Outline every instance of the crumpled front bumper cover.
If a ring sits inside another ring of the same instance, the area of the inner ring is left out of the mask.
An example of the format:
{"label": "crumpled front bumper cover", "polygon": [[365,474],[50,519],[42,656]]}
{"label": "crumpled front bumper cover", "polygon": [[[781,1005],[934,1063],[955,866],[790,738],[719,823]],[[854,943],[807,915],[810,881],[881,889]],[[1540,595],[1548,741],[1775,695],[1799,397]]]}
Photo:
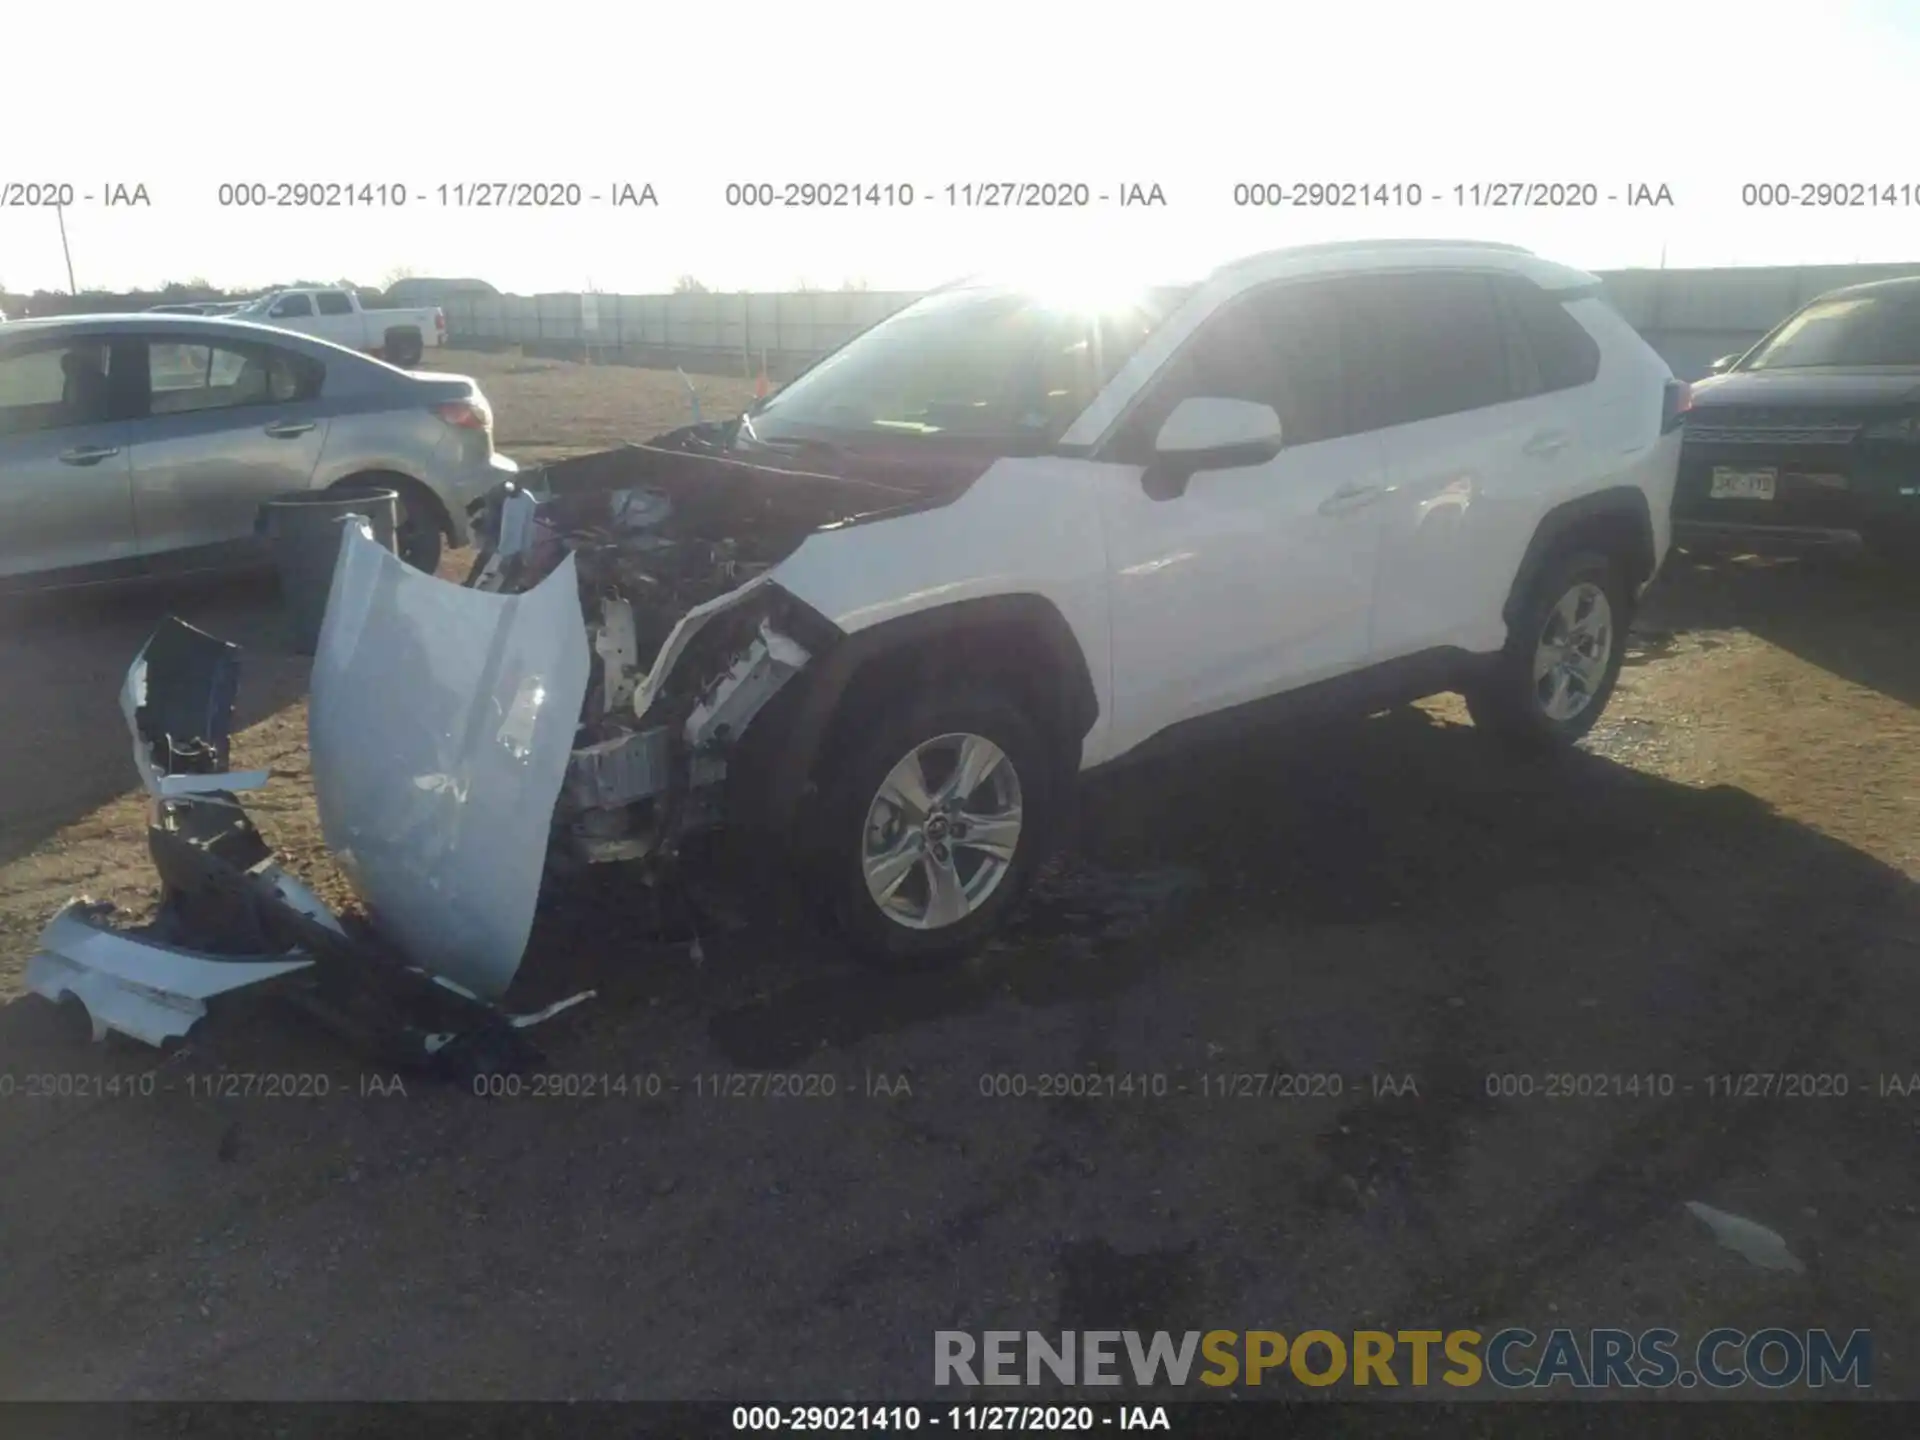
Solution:
{"label": "crumpled front bumper cover", "polygon": [[69,901],[46,927],[25,971],[25,988],[55,1002],[76,1001],[84,1007],[96,1042],[113,1030],[157,1047],[184,1034],[205,1015],[207,999],[311,967],[313,961],[296,952],[273,956],[237,957],[173,946],[153,937],[114,928],[106,920],[107,911],[84,900]]}

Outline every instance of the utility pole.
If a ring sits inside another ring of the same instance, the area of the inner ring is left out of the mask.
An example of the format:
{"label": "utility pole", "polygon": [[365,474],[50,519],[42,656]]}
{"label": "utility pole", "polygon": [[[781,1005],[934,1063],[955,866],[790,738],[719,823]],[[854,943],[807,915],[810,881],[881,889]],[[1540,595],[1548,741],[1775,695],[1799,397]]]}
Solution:
{"label": "utility pole", "polygon": [[70,294],[77,296],[77,286],[75,282],[68,239],[64,224],[64,207],[56,203],[56,213],[69,282]]}

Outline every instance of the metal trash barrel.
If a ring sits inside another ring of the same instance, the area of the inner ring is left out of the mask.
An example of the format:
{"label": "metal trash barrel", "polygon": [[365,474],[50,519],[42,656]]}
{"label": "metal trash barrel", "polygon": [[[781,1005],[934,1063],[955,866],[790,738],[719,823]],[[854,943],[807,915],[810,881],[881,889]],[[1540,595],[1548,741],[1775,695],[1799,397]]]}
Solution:
{"label": "metal trash barrel", "polygon": [[363,517],[370,522],[375,539],[391,551],[395,548],[398,496],[395,490],[369,488],[345,492],[337,490],[287,493],[262,504],[258,524],[269,545],[292,632],[292,645],[296,653],[310,656],[316,652],[342,535],[342,524],[351,516]]}

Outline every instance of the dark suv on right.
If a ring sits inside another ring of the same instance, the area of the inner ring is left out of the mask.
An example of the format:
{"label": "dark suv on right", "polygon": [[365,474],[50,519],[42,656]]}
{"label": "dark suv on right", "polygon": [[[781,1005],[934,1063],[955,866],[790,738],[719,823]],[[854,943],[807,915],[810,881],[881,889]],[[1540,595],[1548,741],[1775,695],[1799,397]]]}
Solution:
{"label": "dark suv on right", "polygon": [[1920,552],[1920,276],[1847,287],[1810,301],[1743,355],[1726,357],[1693,390],[1673,508],[1675,542],[1692,551],[1768,551],[1867,546],[1906,558]]}

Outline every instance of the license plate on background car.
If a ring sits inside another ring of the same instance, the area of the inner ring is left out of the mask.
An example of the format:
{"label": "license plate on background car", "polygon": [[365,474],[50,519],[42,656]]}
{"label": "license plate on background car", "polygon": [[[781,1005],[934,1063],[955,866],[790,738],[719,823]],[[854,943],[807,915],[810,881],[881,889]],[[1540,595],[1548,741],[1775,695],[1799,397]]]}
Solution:
{"label": "license plate on background car", "polygon": [[1775,497],[1777,474],[1776,469],[1744,470],[1716,465],[1711,474],[1710,498],[1718,498],[1772,501]]}

